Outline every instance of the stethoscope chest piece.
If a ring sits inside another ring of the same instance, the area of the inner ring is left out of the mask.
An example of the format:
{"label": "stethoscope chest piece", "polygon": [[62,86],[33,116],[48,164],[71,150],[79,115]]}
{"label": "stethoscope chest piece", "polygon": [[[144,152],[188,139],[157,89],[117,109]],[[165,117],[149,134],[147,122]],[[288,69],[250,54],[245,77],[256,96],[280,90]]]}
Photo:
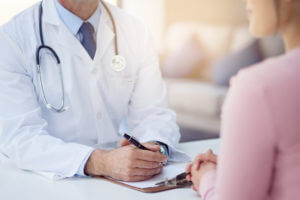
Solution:
{"label": "stethoscope chest piece", "polygon": [[111,66],[114,71],[118,72],[123,71],[126,67],[126,60],[123,56],[117,55],[115,55],[112,59],[112,61]]}

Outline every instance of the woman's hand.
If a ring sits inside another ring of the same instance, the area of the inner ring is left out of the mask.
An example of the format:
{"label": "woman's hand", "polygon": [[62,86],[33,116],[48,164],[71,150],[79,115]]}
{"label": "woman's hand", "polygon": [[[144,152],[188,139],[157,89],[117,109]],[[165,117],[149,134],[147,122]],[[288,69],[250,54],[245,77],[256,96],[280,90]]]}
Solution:
{"label": "woman's hand", "polygon": [[217,164],[217,155],[213,153],[214,152],[210,149],[204,154],[200,154],[194,159],[193,164],[196,165],[196,169],[199,170],[200,168],[201,163],[204,162],[211,162]]}
{"label": "woman's hand", "polygon": [[207,162],[202,162],[200,165],[200,169],[198,170],[196,165],[193,165],[191,173],[191,180],[193,183],[192,189],[196,191],[197,192],[202,178],[205,173],[211,170],[215,170],[217,165],[216,164],[212,162],[206,161]]}
{"label": "woman's hand", "polygon": [[[188,164],[186,168],[186,173],[191,173],[192,167],[194,165],[196,165],[196,169],[199,170],[201,163],[207,161],[212,162],[216,164],[217,164],[217,155],[213,154],[212,150],[211,149],[209,150],[204,154],[200,154],[195,158],[193,162]],[[188,177],[190,177],[189,175]]]}
{"label": "woman's hand", "polygon": [[208,150],[205,154],[200,154],[195,158],[193,162],[187,165],[186,169],[186,173],[190,173],[187,177],[188,180],[193,182],[193,184],[192,189],[196,191],[198,190],[201,179],[204,173],[213,169],[216,169],[217,161],[217,155],[213,154],[212,150]]}

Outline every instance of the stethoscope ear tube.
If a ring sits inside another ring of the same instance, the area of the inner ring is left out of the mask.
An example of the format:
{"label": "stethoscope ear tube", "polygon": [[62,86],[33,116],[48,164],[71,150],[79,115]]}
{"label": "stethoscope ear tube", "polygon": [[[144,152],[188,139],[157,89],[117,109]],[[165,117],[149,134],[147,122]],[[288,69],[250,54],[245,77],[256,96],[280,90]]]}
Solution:
{"label": "stethoscope ear tube", "polygon": [[[61,62],[59,57],[55,51],[55,50],[48,46],[44,44],[43,32],[42,25],[42,15],[43,13],[42,2],[40,3],[39,12],[39,32],[41,43],[41,45],[37,48],[36,53],[36,58],[37,72],[39,77],[40,85],[42,92],[43,100],[47,109],[51,110],[58,113],[61,113],[67,110],[68,110],[69,107],[65,107],[65,95],[63,77],[62,73]],[[41,69],[41,50],[43,50],[44,49],[50,51],[53,56],[54,56],[57,63],[59,69],[60,81],[61,85],[62,97],[61,105],[57,108],[49,103],[46,96],[43,81]]]}
{"label": "stethoscope ear tube", "polygon": [[69,107],[65,107],[65,99],[64,84],[62,74],[61,66],[59,63],[58,65],[60,77],[61,90],[62,94],[62,98],[61,105],[57,108],[49,103],[46,96],[45,92],[45,88],[44,87],[42,74],[39,63],[37,66],[37,72],[39,76],[40,86],[42,91],[42,95],[44,103],[47,109],[50,110],[54,111],[58,113],[61,113],[69,109]]}
{"label": "stethoscope ear tube", "polygon": [[115,55],[119,55],[118,42],[118,38],[116,24],[113,16],[112,15],[111,11],[110,11],[105,2],[102,1],[104,0],[100,0],[101,3],[108,14],[112,23],[113,29],[114,35],[115,33],[114,41]]}
{"label": "stethoscope ear tube", "polygon": [[42,9],[43,0],[40,4],[39,9],[39,33],[42,47],[43,45],[44,47],[44,40],[43,35],[42,22],[43,8]]}
{"label": "stethoscope ear tube", "polygon": [[37,65],[40,65],[40,54],[41,50],[46,49],[50,51],[55,58],[57,62],[57,64],[58,64],[62,63],[60,61],[60,59],[55,51],[50,47],[45,45],[40,45],[42,46],[39,46],[36,52],[36,61]]}

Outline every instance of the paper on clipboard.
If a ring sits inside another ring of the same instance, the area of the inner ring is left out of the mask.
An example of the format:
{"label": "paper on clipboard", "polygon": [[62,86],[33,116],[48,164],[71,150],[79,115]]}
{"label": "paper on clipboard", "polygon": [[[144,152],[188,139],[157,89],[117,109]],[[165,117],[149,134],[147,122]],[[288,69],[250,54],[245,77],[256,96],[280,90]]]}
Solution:
{"label": "paper on clipboard", "polygon": [[164,167],[162,173],[152,178],[152,179],[140,182],[124,182],[120,181],[120,183],[121,183],[138,188],[142,188],[140,189],[146,188],[157,187],[155,184],[164,180],[173,178],[179,174],[185,171],[185,167],[183,166],[173,165],[171,164]]}

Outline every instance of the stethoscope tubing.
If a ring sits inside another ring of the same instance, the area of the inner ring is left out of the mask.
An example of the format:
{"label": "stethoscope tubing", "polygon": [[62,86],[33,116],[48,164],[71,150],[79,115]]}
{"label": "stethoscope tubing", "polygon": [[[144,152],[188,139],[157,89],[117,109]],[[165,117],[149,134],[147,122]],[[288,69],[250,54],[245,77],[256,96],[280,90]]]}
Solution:
{"label": "stethoscope tubing", "polygon": [[[36,58],[37,72],[39,76],[40,87],[41,87],[42,92],[43,100],[47,108],[48,109],[55,112],[60,113],[64,112],[68,109],[65,105],[65,91],[63,78],[63,74],[61,65],[61,61],[58,55],[54,49],[49,46],[45,45],[42,23],[43,21],[43,0],[40,4],[39,9],[39,33],[41,45],[37,48],[36,53]],[[50,51],[53,56],[54,56],[58,66],[59,70],[61,89],[62,95],[62,99],[61,104],[58,108],[52,105],[48,102],[45,92],[45,90],[43,80],[41,69],[41,51],[44,49]],[[114,18],[113,18],[112,14],[107,6],[103,1],[104,0],[100,0],[101,3],[108,14],[112,23],[114,34],[114,41],[115,55],[119,55],[118,42],[117,30]]]}
{"label": "stethoscope tubing", "polygon": [[[40,88],[41,86],[43,100],[46,107],[48,109],[55,112],[60,113],[61,113],[68,109],[65,106],[65,94],[63,77],[60,59],[55,50],[49,46],[45,45],[44,41],[43,32],[42,22],[43,16],[43,11],[42,2],[40,3],[39,12],[39,32],[41,43],[41,45],[37,48],[36,53],[36,58],[37,72],[39,76]],[[44,50],[44,49],[50,51],[53,56],[55,57],[59,70],[62,98],[61,104],[58,108],[52,105],[48,102],[45,92],[45,90],[43,80],[41,69],[41,51]]]}

